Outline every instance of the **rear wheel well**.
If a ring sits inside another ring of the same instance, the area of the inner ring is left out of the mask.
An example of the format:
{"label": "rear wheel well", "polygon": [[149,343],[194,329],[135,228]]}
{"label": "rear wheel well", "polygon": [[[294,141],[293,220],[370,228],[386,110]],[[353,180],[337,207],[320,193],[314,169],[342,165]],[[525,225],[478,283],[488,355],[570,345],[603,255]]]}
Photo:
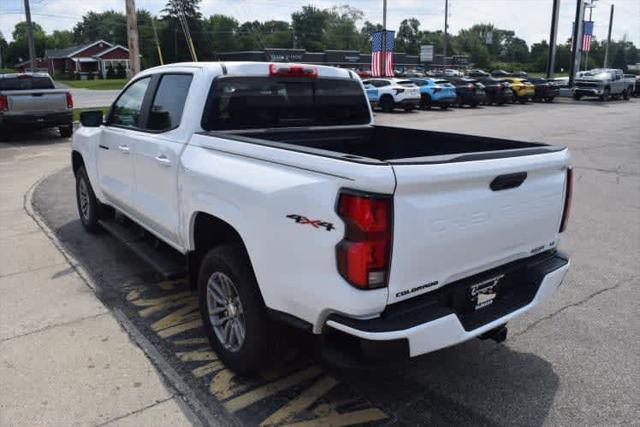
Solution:
{"label": "rear wheel well", "polygon": [[80,153],[76,151],[72,151],[72,167],[74,175],[74,177],[77,173],[77,172],[80,167],[84,166],[84,162],[82,157]]}
{"label": "rear wheel well", "polygon": [[192,230],[193,242],[194,245],[188,256],[188,261],[190,284],[193,290],[197,287],[197,277],[201,260],[210,249],[222,245],[235,245],[240,246],[248,258],[246,248],[240,235],[235,228],[228,223],[212,215],[202,212],[198,212],[195,217]]}

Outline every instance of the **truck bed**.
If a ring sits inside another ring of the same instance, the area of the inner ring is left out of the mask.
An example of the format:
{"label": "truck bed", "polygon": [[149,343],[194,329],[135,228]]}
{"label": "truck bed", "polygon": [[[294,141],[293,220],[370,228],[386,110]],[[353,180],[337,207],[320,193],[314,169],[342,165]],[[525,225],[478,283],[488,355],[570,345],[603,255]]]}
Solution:
{"label": "truck bed", "polygon": [[488,158],[508,157],[557,151],[565,148],[540,143],[524,142],[459,134],[371,125],[350,128],[266,130],[212,132],[208,133],[251,143],[273,145],[286,149],[292,149],[325,154],[335,153],[340,157],[350,160],[359,161],[372,160],[395,163],[437,163]]}

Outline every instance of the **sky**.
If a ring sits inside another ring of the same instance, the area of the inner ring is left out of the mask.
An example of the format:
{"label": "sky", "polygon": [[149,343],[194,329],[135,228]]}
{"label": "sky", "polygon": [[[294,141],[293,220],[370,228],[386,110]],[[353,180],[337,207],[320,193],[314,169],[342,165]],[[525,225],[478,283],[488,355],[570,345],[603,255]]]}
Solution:
{"label": "sky", "polygon": [[[449,20],[450,32],[454,33],[478,23],[493,23],[497,28],[514,30],[517,36],[531,44],[548,38],[552,0],[449,0]],[[239,21],[276,19],[289,21],[291,13],[309,4],[323,9],[346,4],[364,11],[365,20],[375,23],[382,22],[382,0],[201,0],[201,12],[206,16],[218,13],[233,16]],[[41,25],[47,33],[56,30],[71,29],[88,11],[125,10],[125,0],[30,0],[33,21]],[[593,12],[593,19],[595,23],[594,34],[597,39],[606,40],[610,5],[615,3],[613,37],[615,41],[625,36],[640,47],[640,0],[597,0],[597,5]],[[421,29],[435,31],[444,27],[444,0],[388,0],[388,29],[396,29],[404,18],[415,17],[421,21]],[[0,0],[0,30],[6,39],[10,40],[14,25],[24,19],[23,0]],[[569,38],[576,5],[576,0],[561,0],[558,41],[563,42]],[[136,6],[157,14],[164,6],[167,0],[136,0]]]}

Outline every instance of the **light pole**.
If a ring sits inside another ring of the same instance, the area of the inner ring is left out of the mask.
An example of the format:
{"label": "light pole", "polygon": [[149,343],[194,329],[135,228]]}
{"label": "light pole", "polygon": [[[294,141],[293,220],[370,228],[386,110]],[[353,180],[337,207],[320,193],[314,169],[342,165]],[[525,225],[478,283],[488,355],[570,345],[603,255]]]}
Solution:
{"label": "light pole", "polygon": [[[593,9],[597,6],[596,5],[595,3],[599,0],[588,0],[585,5],[585,7],[589,9],[589,22],[593,21],[592,20],[592,13]],[[589,51],[586,51],[585,56],[585,70],[587,70],[588,69]]]}
{"label": "light pole", "polygon": [[444,37],[443,58],[443,71],[446,66],[447,49],[448,35],[448,0],[445,0],[445,16],[444,33]]}

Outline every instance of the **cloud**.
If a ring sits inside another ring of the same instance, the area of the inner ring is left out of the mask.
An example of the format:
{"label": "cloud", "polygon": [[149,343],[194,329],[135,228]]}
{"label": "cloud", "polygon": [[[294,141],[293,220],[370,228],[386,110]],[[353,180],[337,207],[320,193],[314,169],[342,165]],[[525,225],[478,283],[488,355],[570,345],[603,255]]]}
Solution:
{"label": "cloud", "polygon": [[[450,0],[450,32],[455,33],[476,23],[491,23],[500,28],[514,30],[518,36],[531,44],[548,38],[552,0]],[[289,21],[291,13],[308,4],[321,8],[348,4],[365,12],[365,19],[374,22],[382,22],[382,0],[320,0],[298,1],[274,0],[202,0],[201,9],[205,16],[218,13],[234,16],[238,21],[275,19]],[[32,0],[32,19],[37,22],[48,32],[55,30],[70,29],[89,11],[124,10],[124,2],[120,0]],[[621,39],[624,35],[640,47],[640,0],[599,0],[594,11],[595,37],[601,40],[606,38],[610,4],[615,3],[616,9],[613,32],[614,39]],[[444,0],[388,0],[388,28],[397,29],[403,19],[415,16],[422,22],[422,29],[435,31],[444,28]],[[9,40],[15,24],[24,19],[21,0],[0,0],[0,30]],[[563,42],[570,37],[572,23],[575,13],[575,0],[561,0],[561,11],[558,40]],[[149,10],[158,14],[165,4],[166,0],[137,0],[137,7]]]}

